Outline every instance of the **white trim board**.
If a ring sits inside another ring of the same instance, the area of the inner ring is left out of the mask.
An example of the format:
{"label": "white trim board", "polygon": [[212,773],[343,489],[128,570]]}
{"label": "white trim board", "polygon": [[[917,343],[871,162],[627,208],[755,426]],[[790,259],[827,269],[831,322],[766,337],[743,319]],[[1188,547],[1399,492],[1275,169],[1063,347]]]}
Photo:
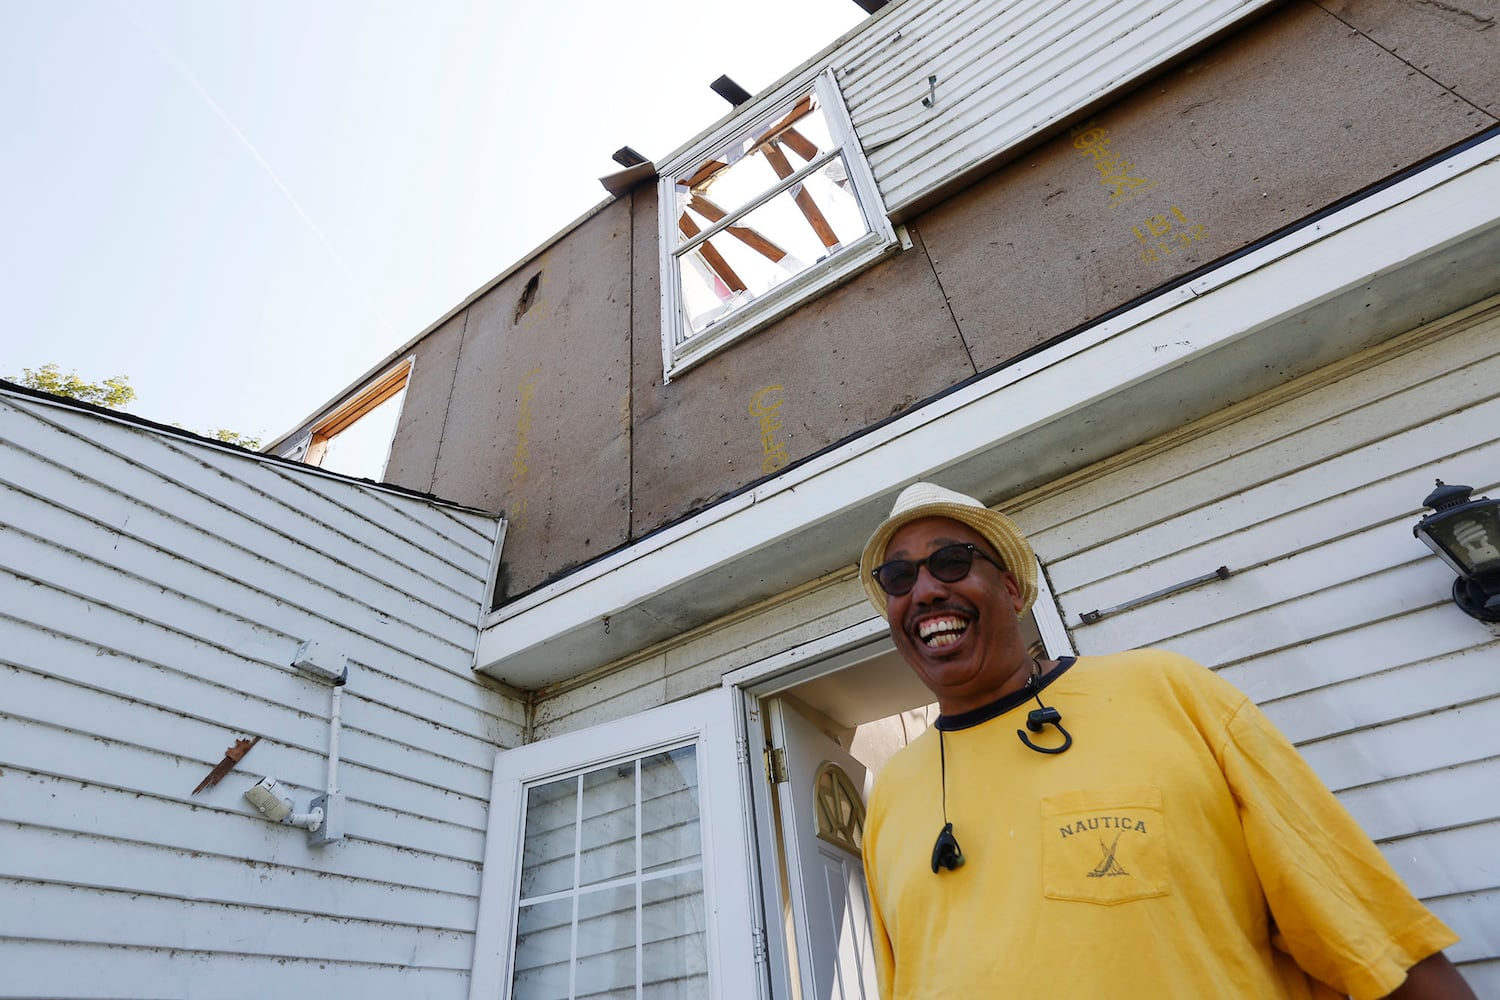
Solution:
{"label": "white trim board", "polygon": [[1034,486],[1226,405],[1500,291],[1492,261],[1500,257],[1500,139],[1490,139],[1056,345],[910,412],[778,476],[512,602],[489,615],[476,650],[475,668],[521,688],[539,688],[582,673],[851,562],[896,490],[929,476],[990,501]]}

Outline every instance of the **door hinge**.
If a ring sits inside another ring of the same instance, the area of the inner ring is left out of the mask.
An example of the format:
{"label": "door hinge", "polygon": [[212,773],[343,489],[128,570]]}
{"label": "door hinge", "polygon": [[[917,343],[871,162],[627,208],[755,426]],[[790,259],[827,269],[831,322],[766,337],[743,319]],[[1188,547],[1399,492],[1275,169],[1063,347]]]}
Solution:
{"label": "door hinge", "polygon": [[748,743],[745,737],[736,737],[736,764],[743,765],[748,762]]}
{"label": "door hinge", "polygon": [[768,748],[765,752],[765,768],[767,779],[771,784],[785,783],[788,779],[786,753],[784,748]]}
{"label": "door hinge", "polygon": [[764,928],[757,926],[752,928],[752,943],[754,960],[756,964],[764,964],[767,960],[767,949],[766,934]]}

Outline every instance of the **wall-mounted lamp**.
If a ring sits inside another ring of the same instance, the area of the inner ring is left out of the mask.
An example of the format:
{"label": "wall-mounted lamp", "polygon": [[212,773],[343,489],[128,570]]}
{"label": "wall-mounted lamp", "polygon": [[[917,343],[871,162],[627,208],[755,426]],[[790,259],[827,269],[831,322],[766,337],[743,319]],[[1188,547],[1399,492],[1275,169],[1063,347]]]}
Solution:
{"label": "wall-mounted lamp", "polygon": [[318,805],[311,806],[307,812],[297,812],[292,799],[282,795],[279,783],[270,776],[266,776],[244,793],[244,797],[267,819],[277,823],[284,823],[316,833],[321,829],[325,816],[324,810]]}
{"label": "wall-mounted lamp", "polygon": [[1447,485],[1437,479],[1436,487],[1422,503],[1433,510],[1413,527],[1413,534],[1419,538],[1459,575],[1453,586],[1453,601],[1470,616],[1486,622],[1500,622],[1500,501],[1487,498],[1471,499],[1472,487],[1460,485]]}

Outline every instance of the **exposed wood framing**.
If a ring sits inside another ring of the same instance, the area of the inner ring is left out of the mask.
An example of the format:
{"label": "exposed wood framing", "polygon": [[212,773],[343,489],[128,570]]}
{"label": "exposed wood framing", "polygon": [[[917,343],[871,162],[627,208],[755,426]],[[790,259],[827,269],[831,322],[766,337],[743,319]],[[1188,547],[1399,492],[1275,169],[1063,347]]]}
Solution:
{"label": "exposed wood framing", "polygon": [[408,358],[368,384],[312,429],[310,442],[303,462],[320,467],[332,439],[352,426],[375,409],[401,392],[406,387],[413,361]]}
{"label": "exposed wood framing", "polygon": [[[824,246],[831,249],[839,244],[839,239],[821,212],[811,194],[804,186],[799,184],[794,187],[794,200]],[[771,141],[761,147],[765,157],[780,178],[785,179],[795,172],[788,159],[775,142]]]}

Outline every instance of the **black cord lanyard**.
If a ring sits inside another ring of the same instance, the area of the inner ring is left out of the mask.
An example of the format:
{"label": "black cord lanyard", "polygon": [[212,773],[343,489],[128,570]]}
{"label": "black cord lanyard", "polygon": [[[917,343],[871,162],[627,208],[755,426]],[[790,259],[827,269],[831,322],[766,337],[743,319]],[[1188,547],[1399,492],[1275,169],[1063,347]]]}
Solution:
{"label": "black cord lanyard", "polygon": [[[1033,743],[1022,729],[1016,731],[1022,743],[1030,749],[1039,753],[1051,755],[1061,754],[1072,746],[1072,737],[1061,725],[1061,714],[1056,708],[1045,706],[1040,697],[1041,662],[1032,656],[1033,669],[1023,689],[1034,697],[1039,707],[1028,712],[1026,727],[1033,733],[1040,733],[1050,724],[1062,734],[1064,742],[1058,747],[1046,747]],[[934,844],[931,859],[932,872],[937,873],[944,869],[951,871],[963,865],[966,860],[953,832],[953,824],[946,816],[946,768],[945,735],[946,727],[939,725],[941,807],[944,824]]]}
{"label": "black cord lanyard", "polygon": [[932,872],[937,873],[942,869],[953,870],[964,864],[965,859],[961,849],[953,833],[953,824],[946,819],[946,779],[945,734],[939,729],[940,753],[940,773],[942,812],[944,825],[934,845],[931,861]]}

